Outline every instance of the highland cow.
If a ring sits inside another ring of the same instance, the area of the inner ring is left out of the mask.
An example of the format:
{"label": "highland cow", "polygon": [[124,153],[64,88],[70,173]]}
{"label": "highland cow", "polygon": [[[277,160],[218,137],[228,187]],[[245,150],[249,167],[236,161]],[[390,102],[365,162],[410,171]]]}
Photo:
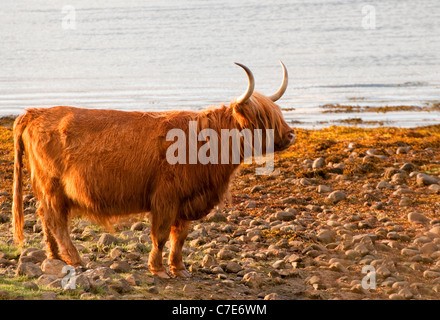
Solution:
{"label": "highland cow", "polygon": [[[267,97],[254,91],[254,77],[248,68],[239,64],[247,73],[249,83],[246,92],[230,104],[208,109],[201,112],[181,111],[153,112],[129,112],[110,110],[95,110],[63,106],[27,109],[14,123],[14,140],[15,152],[13,210],[14,241],[20,245],[23,241],[23,195],[22,179],[23,155],[26,156],[33,191],[40,203],[37,212],[42,224],[49,259],[60,259],[73,266],[82,265],[80,256],[69,235],[69,221],[72,216],[79,215],[104,224],[117,217],[148,212],[150,214],[152,247],[148,264],[151,272],[161,277],[170,277],[162,261],[162,251],[166,241],[170,240],[169,265],[172,276],[189,277],[182,258],[182,247],[189,231],[191,221],[203,218],[221,201],[228,188],[231,177],[240,164],[223,162],[203,164],[170,164],[166,158],[167,150],[173,142],[166,139],[168,132],[176,127],[188,133],[189,121],[196,122],[198,131],[208,128],[220,133],[221,129],[251,129],[274,130],[274,151],[283,150],[294,142],[294,132],[284,120],[281,110],[275,103],[284,93],[287,87],[288,78],[285,66],[281,62],[284,73],[282,85],[274,95]],[[202,142],[198,142],[197,148],[201,148]]]}

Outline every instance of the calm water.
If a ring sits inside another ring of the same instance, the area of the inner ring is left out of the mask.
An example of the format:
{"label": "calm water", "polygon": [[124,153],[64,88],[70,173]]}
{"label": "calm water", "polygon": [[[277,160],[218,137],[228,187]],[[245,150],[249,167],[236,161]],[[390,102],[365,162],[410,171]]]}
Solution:
{"label": "calm water", "polygon": [[[30,1],[2,0],[0,11],[0,114],[19,114],[26,107],[63,105],[126,110],[200,109],[210,105],[227,103],[242,93],[248,84],[243,70],[232,63],[236,61],[251,67],[256,79],[256,89],[270,95],[279,87],[282,75],[278,60],[283,60],[289,70],[290,80],[288,91],[279,103],[284,108],[286,119],[303,122],[295,126],[314,127],[320,121],[335,121],[345,118],[361,117],[365,120],[389,121],[391,125],[410,126],[440,123],[440,112],[398,112],[383,114],[322,114],[318,106],[329,103],[360,105],[422,105],[440,100],[440,0],[407,1],[403,0],[360,1],[346,0],[281,1],[274,3],[266,1],[145,1],[139,0],[71,1]],[[62,26],[71,26],[74,17],[76,29],[67,29]],[[63,7],[74,3],[74,8]]]}

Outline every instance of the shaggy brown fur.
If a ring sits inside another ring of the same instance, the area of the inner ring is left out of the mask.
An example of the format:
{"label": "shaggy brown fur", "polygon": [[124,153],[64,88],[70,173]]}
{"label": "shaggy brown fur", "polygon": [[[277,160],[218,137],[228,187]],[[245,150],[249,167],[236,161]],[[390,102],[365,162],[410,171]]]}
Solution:
{"label": "shaggy brown fur", "polygon": [[[178,276],[189,276],[182,259],[182,247],[189,230],[190,221],[199,219],[208,214],[213,207],[221,202],[237,164],[169,164],[166,159],[166,150],[174,141],[165,141],[168,130],[179,128],[188,133],[188,121],[197,121],[198,129],[211,128],[220,134],[220,129],[275,129],[275,150],[284,149],[292,143],[292,130],[283,119],[280,108],[269,99],[255,91],[248,101],[240,104],[234,103],[198,113],[185,111],[161,112],[127,112],[108,110],[96,110],[68,107],[56,107],[44,109],[28,109],[25,114],[17,118],[14,125],[15,159],[13,210],[14,240],[18,243],[23,242],[22,155],[26,154],[34,193],[41,202],[37,212],[42,222],[49,258],[61,259],[71,265],[81,265],[81,259],[69,236],[68,226],[70,217],[76,213],[104,223],[112,217],[137,213],[151,212],[151,234],[153,247],[150,253],[149,264],[151,272],[163,276],[167,274],[162,262],[162,248],[170,237],[171,245],[169,261],[171,273]],[[207,142],[199,142],[199,147]]]}

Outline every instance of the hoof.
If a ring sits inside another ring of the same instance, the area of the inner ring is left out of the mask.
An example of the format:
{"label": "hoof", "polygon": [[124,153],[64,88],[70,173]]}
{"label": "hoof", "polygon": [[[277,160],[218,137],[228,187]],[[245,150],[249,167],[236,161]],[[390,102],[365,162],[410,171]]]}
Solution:
{"label": "hoof", "polygon": [[176,277],[185,278],[189,278],[193,275],[186,270],[184,269],[182,270],[178,270],[172,271],[173,276]]}
{"label": "hoof", "polygon": [[171,278],[169,274],[165,271],[151,271],[152,274],[160,278],[165,279],[169,279]]}

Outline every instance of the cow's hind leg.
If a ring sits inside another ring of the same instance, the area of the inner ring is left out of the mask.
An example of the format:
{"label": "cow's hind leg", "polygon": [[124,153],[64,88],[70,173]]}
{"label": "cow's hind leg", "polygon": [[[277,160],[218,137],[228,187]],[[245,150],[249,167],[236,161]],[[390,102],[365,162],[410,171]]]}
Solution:
{"label": "cow's hind leg", "polygon": [[82,262],[78,252],[71,240],[68,225],[68,216],[69,210],[62,200],[57,198],[52,198],[50,202],[51,205],[47,205],[42,216],[42,222],[49,237],[48,245],[51,246],[54,237],[58,246],[58,256],[69,265],[74,266],[81,266]]}
{"label": "cow's hind leg", "polygon": [[170,237],[171,245],[169,260],[170,270],[173,275],[179,277],[190,277],[191,275],[186,269],[184,263],[183,264],[182,250],[184,242],[189,232],[190,228],[191,222],[185,220],[177,219],[171,229]]}
{"label": "cow's hind leg", "polygon": [[152,243],[152,249],[149,255],[149,259],[148,263],[151,273],[158,276],[162,278],[170,278],[163,264],[163,248],[168,240],[171,228],[172,220],[170,216],[163,214],[152,213],[152,218],[151,235]]}
{"label": "cow's hind leg", "polygon": [[44,216],[45,214],[45,208],[42,204],[37,210],[37,214],[42,222],[42,227],[44,235],[44,240],[46,244],[47,258],[50,259],[57,259],[61,260],[61,257],[60,257],[58,245],[54,236],[53,235],[45,222]]}

